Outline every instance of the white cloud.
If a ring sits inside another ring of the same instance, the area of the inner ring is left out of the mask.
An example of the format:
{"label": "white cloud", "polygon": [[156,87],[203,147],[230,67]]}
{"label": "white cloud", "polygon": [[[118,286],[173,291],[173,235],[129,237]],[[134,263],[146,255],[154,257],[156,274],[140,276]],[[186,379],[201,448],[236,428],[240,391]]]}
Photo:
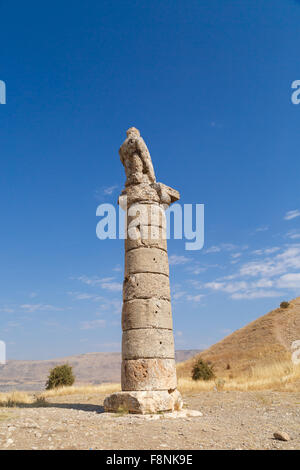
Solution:
{"label": "white cloud", "polygon": [[114,266],[113,271],[117,272],[121,272],[122,271],[122,267],[119,265],[115,266],[115,268]]}
{"label": "white cloud", "polygon": [[97,329],[95,328],[105,327],[106,322],[102,319],[98,319],[96,320],[81,322],[81,326],[80,329],[82,330]]}
{"label": "white cloud", "polygon": [[102,289],[117,292],[122,291],[122,283],[118,282],[116,282],[114,277],[101,278],[95,277],[90,278],[84,275],[74,279],[76,279],[90,286],[100,286]]}
{"label": "white cloud", "polygon": [[99,285],[104,282],[109,282],[114,280],[116,278],[112,277],[102,278],[95,277],[97,276],[91,277],[89,277],[85,275],[83,275],[76,278],[71,278],[82,282],[87,285],[94,286]]}
{"label": "white cloud", "polygon": [[260,261],[255,261],[249,262],[243,265],[240,269],[239,274],[242,276],[250,276],[252,277],[261,275],[265,277],[270,277],[278,275],[283,274],[289,270],[290,268],[295,269],[300,269],[300,245],[293,245],[285,248],[284,251],[271,258],[266,258]]}
{"label": "white cloud", "polygon": [[115,292],[119,292],[122,291],[122,283],[116,282],[104,282],[101,284],[101,288],[104,289]]}
{"label": "white cloud", "polygon": [[119,185],[111,185],[113,186],[103,187],[94,191],[94,197],[99,200],[103,199],[103,196],[107,196],[111,195],[117,190],[118,186]]}
{"label": "white cloud", "polygon": [[172,296],[173,299],[176,300],[177,300],[185,296],[186,292],[184,291],[177,291],[179,292],[175,292]]}
{"label": "white cloud", "polygon": [[276,291],[256,290],[252,291],[251,291],[240,293],[236,293],[231,296],[231,298],[236,300],[245,299],[270,298],[268,297],[277,297],[282,295],[282,292]]}
{"label": "white cloud", "polygon": [[281,249],[278,247],[271,247],[273,248],[269,248],[264,250],[264,254],[269,255],[267,254],[272,254],[279,251]]}
{"label": "white cloud", "polygon": [[285,220],[291,220],[300,216],[300,210],[293,210],[289,211],[285,214],[284,219]]}
{"label": "white cloud", "polygon": [[72,296],[75,300],[86,300],[99,301],[103,299],[103,297],[91,293],[81,292],[75,292],[71,291],[67,293]]}
{"label": "white cloud", "polygon": [[172,265],[180,265],[188,263],[190,260],[190,259],[184,256],[180,255],[174,255],[176,254],[169,256],[169,264]]}
{"label": "white cloud", "polygon": [[24,304],[20,305],[20,308],[25,310],[31,313],[38,311],[60,311],[64,310],[63,308],[52,306],[54,305],[42,304]]}
{"label": "white cloud", "polygon": [[197,275],[206,271],[206,268],[196,267],[190,271],[195,275]]}
{"label": "white cloud", "polygon": [[273,286],[274,286],[274,281],[273,281],[269,279],[261,278],[251,283],[251,288],[255,289],[258,288],[269,288]]}
{"label": "white cloud", "polygon": [[295,230],[292,230],[286,234],[287,237],[293,240],[294,239],[300,239],[300,232]]}
{"label": "white cloud", "polygon": [[205,250],[204,249],[204,253],[208,254],[211,253],[216,253],[221,251],[221,247],[219,246],[211,246],[211,247]]}
{"label": "white cloud", "polygon": [[280,251],[280,247],[272,247],[270,248],[254,250],[252,253],[259,256],[264,255],[272,254],[276,252]]}
{"label": "white cloud", "polygon": [[199,294],[197,295],[187,295],[186,298],[188,301],[196,302],[200,302],[201,300],[204,296],[204,294]]}
{"label": "white cloud", "polygon": [[[276,297],[284,294],[280,289],[300,289],[300,244],[295,244],[286,246],[281,249],[278,247],[269,248],[260,250],[258,253],[266,255],[262,259],[248,262],[243,264],[235,274],[210,282],[196,286],[199,288],[204,288],[216,291],[228,293],[232,299],[252,299],[268,297]],[[299,272],[292,272],[295,270]]]}
{"label": "white cloud", "polygon": [[222,282],[210,282],[205,284],[205,287],[210,288],[208,289],[223,291],[231,294],[235,292],[247,289],[248,285],[245,281],[239,281],[235,282],[226,283]]}
{"label": "white cloud", "polygon": [[279,288],[298,289],[300,290],[300,273],[290,273],[282,276],[278,279],[277,283],[277,287]]}
{"label": "white cloud", "polygon": [[113,194],[118,187],[118,185],[114,185],[112,186],[111,186],[104,188],[103,192],[105,195],[109,195]]}
{"label": "white cloud", "polygon": [[264,232],[269,230],[269,226],[261,226],[263,227],[258,227],[256,230],[256,232]]}
{"label": "white cloud", "polygon": [[205,250],[204,251],[205,254],[216,253],[223,251],[230,252],[234,250],[245,250],[249,247],[247,245],[239,246],[229,243],[223,243],[221,244],[212,246]]}
{"label": "white cloud", "polygon": [[72,296],[75,300],[89,300],[95,302],[100,302],[96,306],[97,310],[101,311],[101,312],[105,311],[109,311],[111,313],[119,315],[121,312],[122,307],[122,303],[121,299],[108,298],[94,294],[87,293],[81,292],[68,292],[68,294]]}

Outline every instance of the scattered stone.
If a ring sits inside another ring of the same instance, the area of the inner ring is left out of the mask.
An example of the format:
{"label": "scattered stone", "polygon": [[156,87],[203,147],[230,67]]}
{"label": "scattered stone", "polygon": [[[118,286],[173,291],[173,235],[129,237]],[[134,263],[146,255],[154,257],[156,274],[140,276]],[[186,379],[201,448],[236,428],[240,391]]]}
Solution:
{"label": "scattered stone", "polygon": [[13,444],[14,444],[14,443],[13,439],[9,439],[11,438],[7,439],[6,443],[4,445],[5,448],[7,448]]}
{"label": "scattered stone", "polygon": [[276,431],[273,435],[276,440],[285,441],[289,441],[290,439],[289,435],[285,432],[279,431],[277,433]]}

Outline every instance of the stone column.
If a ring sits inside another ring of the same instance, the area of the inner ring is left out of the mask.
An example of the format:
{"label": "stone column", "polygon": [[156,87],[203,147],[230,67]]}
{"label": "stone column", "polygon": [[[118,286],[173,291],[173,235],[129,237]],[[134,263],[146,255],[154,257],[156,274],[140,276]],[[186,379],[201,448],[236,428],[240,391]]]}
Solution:
{"label": "stone column", "polygon": [[121,147],[119,152],[127,177],[124,189],[119,199],[119,203],[126,211],[126,228],[127,238],[125,242],[125,273],[123,291],[122,330],[122,365],[121,378],[122,392],[111,395],[105,399],[104,406],[107,411],[116,411],[120,408],[124,408],[133,413],[151,413],[178,410],[183,406],[180,394],[176,389],[177,385],[169,278],[169,268],[166,237],[166,221],[164,211],[171,203],[179,199],[179,192],[156,181],[150,155],[145,143],[136,128],[130,128],[127,132],[127,138]]}

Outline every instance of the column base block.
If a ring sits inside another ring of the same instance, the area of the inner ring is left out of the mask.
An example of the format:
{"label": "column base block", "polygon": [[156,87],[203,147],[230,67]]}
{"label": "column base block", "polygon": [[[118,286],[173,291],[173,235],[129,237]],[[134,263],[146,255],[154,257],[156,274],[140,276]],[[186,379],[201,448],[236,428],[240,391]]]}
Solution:
{"label": "column base block", "polygon": [[125,391],[114,393],[104,399],[104,408],[106,412],[126,412],[136,414],[151,414],[163,412],[170,412],[182,410],[183,403],[181,395],[178,390],[169,391],[165,390],[166,391]]}

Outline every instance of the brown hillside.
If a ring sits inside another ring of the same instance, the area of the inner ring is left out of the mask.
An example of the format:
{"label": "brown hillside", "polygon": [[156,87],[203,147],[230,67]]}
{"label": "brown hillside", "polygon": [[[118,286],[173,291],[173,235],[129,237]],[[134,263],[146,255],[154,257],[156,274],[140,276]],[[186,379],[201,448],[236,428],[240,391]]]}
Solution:
{"label": "brown hillside", "polygon": [[265,366],[272,363],[291,359],[291,345],[293,341],[300,339],[300,296],[290,302],[289,308],[284,309],[278,308],[272,311],[226,337],[222,340],[194,357],[177,366],[178,376],[183,377],[190,376],[192,366],[196,358],[200,357],[214,365],[215,372],[233,378],[243,372],[251,372],[252,367],[257,366]]}

